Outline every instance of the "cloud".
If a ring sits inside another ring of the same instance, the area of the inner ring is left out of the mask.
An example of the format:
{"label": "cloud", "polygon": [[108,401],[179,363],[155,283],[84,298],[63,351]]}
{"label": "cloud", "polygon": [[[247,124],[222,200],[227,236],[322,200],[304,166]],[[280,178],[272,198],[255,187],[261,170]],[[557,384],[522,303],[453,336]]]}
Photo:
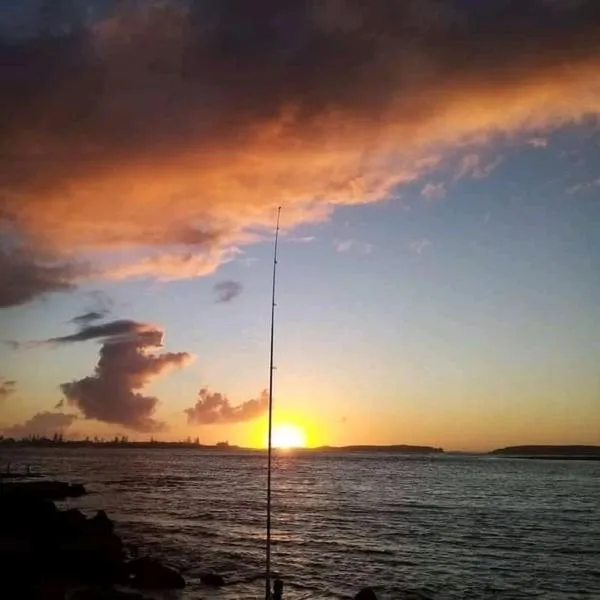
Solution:
{"label": "cloud", "polygon": [[76,415],[57,412],[50,412],[46,411],[35,414],[32,418],[21,424],[18,424],[2,429],[2,434],[6,437],[20,438],[31,436],[49,437],[57,433],[64,433],[72,424],[77,419]]}
{"label": "cloud", "polygon": [[90,324],[96,321],[104,319],[108,312],[109,311],[89,311],[71,319],[70,322],[77,325],[81,325],[85,326]]}
{"label": "cloud", "polygon": [[582,192],[593,190],[600,187],[600,178],[590,181],[586,181],[575,184],[566,189],[566,194],[573,195]]}
{"label": "cloud", "polygon": [[547,138],[541,137],[536,137],[529,139],[527,143],[531,146],[531,147],[540,149],[543,148],[547,148],[548,146],[548,142]]}
{"label": "cloud", "polygon": [[47,339],[45,343],[55,343],[59,344],[88,341],[95,339],[106,339],[111,342],[136,340],[144,337],[155,346],[159,346],[162,342],[163,332],[154,326],[126,319],[121,319],[98,325],[87,325],[81,328],[74,334]]}
{"label": "cloud", "polygon": [[[4,308],[26,304],[36,298],[55,292],[64,292],[74,289],[76,280],[82,276],[82,269],[71,262],[51,260],[47,257],[41,258],[31,251],[20,248],[7,249],[2,247],[2,238],[0,233],[0,308]],[[0,210],[0,225],[1,223],[1,208]]]}
{"label": "cloud", "polygon": [[478,154],[471,153],[465,156],[461,159],[455,179],[456,180],[466,177],[470,177],[474,179],[486,179],[502,162],[504,158],[500,156],[491,161],[486,161]]}
{"label": "cloud", "polygon": [[446,190],[444,184],[440,182],[436,184],[431,183],[427,183],[421,191],[421,194],[427,201],[440,200],[446,197]]}
{"label": "cloud", "polygon": [[93,323],[93,322],[102,320],[110,314],[113,304],[112,299],[103,292],[99,290],[95,290],[87,294],[92,300],[92,307],[87,309],[85,312],[71,319],[70,322],[78,326],[83,327],[87,326]]}
{"label": "cloud", "polygon": [[416,254],[421,255],[429,248],[432,246],[432,242],[429,240],[424,238],[418,240],[412,241],[409,246],[411,251]]}
{"label": "cloud", "polygon": [[267,411],[269,399],[268,393],[265,389],[258,398],[249,400],[236,406],[231,406],[229,399],[221,393],[211,393],[206,387],[199,390],[197,401],[194,406],[183,411],[187,414],[188,423],[193,425],[210,424],[226,424],[246,422],[258,418]]}
{"label": "cloud", "polygon": [[157,431],[164,428],[164,424],[155,420],[154,415],[159,398],[142,394],[144,389],[151,381],[173,369],[183,368],[193,360],[192,354],[185,352],[157,354],[149,352],[162,346],[164,331],[152,325],[123,320],[100,325],[86,327],[75,334],[51,340],[60,343],[76,342],[94,339],[103,339],[94,375],[60,385],[68,404],[79,409],[86,418],[124,426],[136,431],[147,432]]}
{"label": "cloud", "polygon": [[[519,3],[424,0],[374,0],[364,3],[329,0],[308,3],[291,0],[250,3],[240,0],[169,0],[158,3],[72,3],[68,12],[64,3],[44,3],[52,25],[40,30],[34,9],[21,16],[20,34],[0,29],[0,74],[3,93],[0,115],[0,218],[20,240],[65,262],[84,255],[106,277],[194,277],[212,273],[234,247],[251,242],[247,232],[271,231],[277,205],[284,204],[286,227],[326,219],[335,205],[371,202],[394,193],[395,186],[422,176],[446,153],[468,142],[482,142],[500,133],[541,132],[600,113],[600,3],[594,0],[571,3],[528,2],[526,12]],[[74,280],[57,265],[34,269],[34,284],[14,291],[9,303],[21,303],[47,292],[69,289]]]}
{"label": "cloud", "polygon": [[369,243],[357,241],[358,240],[347,239],[349,240],[338,240],[334,241],[334,247],[337,252],[342,253],[346,253],[351,251],[355,251],[359,253],[364,255],[369,254],[373,251],[373,245]]}
{"label": "cloud", "polygon": [[310,243],[316,240],[316,236],[294,236],[296,237],[292,237],[287,240],[293,243],[298,243],[302,244],[306,243]]}
{"label": "cloud", "polygon": [[342,240],[344,241],[340,241],[334,242],[334,246],[337,252],[344,253],[349,251],[352,247],[355,241],[351,240]]}
{"label": "cloud", "polygon": [[227,280],[215,284],[213,289],[217,297],[217,303],[225,303],[229,302],[241,294],[243,290],[243,285],[239,282]]}
{"label": "cloud", "polygon": [[7,379],[3,377],[0,377],[0,402],[4,400],[10,396],[15,392],[16,388],[16,381]]}
{"label": "cloud", "polygon": [[187,279],[206,276],[215,272],[220,265],[230,261],[240,252],[238,248],[234,246],[229,248],[197,249],[193,251],[186,249],[178,252],[170,253],[155,254],[145,258],[103,269],[101,273],[105,278],[119,280],[134,278],[148,278],[153,277],[163,281],[169,281],[179,279]]}

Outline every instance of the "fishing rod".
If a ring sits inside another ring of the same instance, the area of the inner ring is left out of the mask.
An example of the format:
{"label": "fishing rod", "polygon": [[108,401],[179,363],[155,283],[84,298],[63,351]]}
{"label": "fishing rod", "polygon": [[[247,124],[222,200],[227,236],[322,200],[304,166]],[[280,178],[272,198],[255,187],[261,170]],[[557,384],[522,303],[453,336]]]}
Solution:
{"label": "fishing rod", "polygon": [[[280,222],[281,206],[278,207],[274,244],[272,282],[271,317],[270,342],[269,398],[268,413],[268,439],[267,446],[268,450],[267,467],[267,486],[266,531],[266,557],[265,580],[265,600],[271,600],[272,596],[271,589],[271,511],[272,485],[272,419],[273,397],[274,350],[274,326],[275,312],[277,256]],[[275,595],[281,597],[282,587],[281,582],[277,581],[276,586]]]}

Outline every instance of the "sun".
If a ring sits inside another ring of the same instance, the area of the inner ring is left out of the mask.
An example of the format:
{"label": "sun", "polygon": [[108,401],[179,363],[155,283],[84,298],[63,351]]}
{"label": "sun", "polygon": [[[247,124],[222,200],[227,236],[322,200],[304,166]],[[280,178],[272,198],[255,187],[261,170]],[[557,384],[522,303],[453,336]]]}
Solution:
{"label": "sun", "polygon": [[276,448],[285,449],[298,448],[306,446],[306,435],[303,429],[297,425],[289,424],[283,424],[279,425],[275,425],[272,432],[272,446]]}

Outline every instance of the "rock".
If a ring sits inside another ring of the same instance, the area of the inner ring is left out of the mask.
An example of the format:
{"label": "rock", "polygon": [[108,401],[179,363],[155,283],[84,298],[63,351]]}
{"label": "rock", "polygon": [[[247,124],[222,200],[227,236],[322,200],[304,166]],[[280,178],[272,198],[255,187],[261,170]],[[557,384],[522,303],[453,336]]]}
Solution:
{"label": "rock", "polygon": [[86,524],[87,520],[84,514],[79,509],[71,509],[60,513],[60,522],[66,533],[74,535],[79,534]]}
{"label": "rock", "polygon": [[367,587],[368,588],[364,588],[358,592],[354,598],[354,600],[377,600],[375,593],[372,589]]}
{"label": "rock", "polygon": [[129,573],[129,585],[141,589],[181,589],[185,587],[185,582],[181,575],[175,570],[165,566],[155,560],[147,558],[139,558],[130,562],[126,567]]}
{"label": "rock", "polygon": [[85,488],[84,485],[80,484],[72,484],[69,488],[69,493],[70,497],[79,497],[84,495],[87,493]]}
{"label": "rock", "polygon": [[200,578],[202,583],[209,586],[216,587],[220,587],[225,585],[225,581],[221,575],[213,573],[202,574]]}
{"label": "rock", "polygon": [[110,535],[115,529],[115,525],[105,512],[103,510],[99,510],[92,518],[88,520],[87,525],[90,532],[95,535],[102,534]]}
{"label": "rock", "polygon": [[30,497],[20,497],[10,494],[6,497],[0,494],[0,528],[3,532],[16,531],[29,534],[34,533],[38,534],[54,526],[58,512],[55,506],[51,501],[35,499]]}
{"label": "rock", "polygon": [[85,486],[78,484],[72,485],[68,483],[56,481],[47,481],[32,481],[3,484],[3,496],[10,498],[41,500],[64,500],[70,497],[78,497],[86,493]]}
{"label": "rock", "polygon": [[61,568],[68,574],[70,579],[84,583],[115,583],[123,580],[123,561],[125,557],[121,538],[114,533],[106,534],[86,534],[85,529],[82,535],[65,540],[57,549],[57,555],[60,559],[56,568]]}
{"label": "rock", "polygon": [[145,600],[144,596],[137,593],[118,591],[111,588],[87,588],[89,589],[78,590],[70,596],[69,600]]}
{"label": "rock", "polygon": [[276,579],[274,582],[273,586],[273,590],[272,597],[273,595],[273,600],[282,600],[283,596],[284,582],[280,579]]}

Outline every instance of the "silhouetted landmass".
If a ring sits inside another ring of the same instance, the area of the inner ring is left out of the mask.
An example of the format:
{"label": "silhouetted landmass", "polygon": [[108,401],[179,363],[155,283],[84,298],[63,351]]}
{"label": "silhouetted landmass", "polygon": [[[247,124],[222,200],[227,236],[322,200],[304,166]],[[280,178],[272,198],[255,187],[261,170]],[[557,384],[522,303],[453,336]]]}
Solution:
{"label": "silhouetted landmass", "polygon": [[328,446],[306,449],[302,451],[319,452],[349,452],[390,453],[413,454],[439,454],[445,451],[441,448],[426,446],[398,445],[351,445],[338,447]]}
{"label": "silhouetted landmass", "polygon": [[169,448],[182,448],[207,450],[211,449],[226,450],[233,450],[242,448],[224,442],[220,442],[215,445],[206,445],[200,444],[199,440],[171,441],[158,441],[154,440],[146,441],[130,441],[125,437],[119,437],[108,440],[101,439],[67,440],[55,436],[54,438],[38,437],[31,437],[19,439],[0,437],[0,446],[9,447],[49,447],[80,448],[84,447],[105,448],[150,448],[154,449]]}
{"label": "silhouetted landmass", "polygon": [[582,445],[524,445],[522,446],[514,446],[494,450],[489,454],[497,456],[544,459],[554,459],[558,458],[562,459],[583,460],[600,460],[600,446]]}
{"label": "silhouetted landmass", "polygon": [[[253,452],[263,452],[265,449],[248,448],[232,445],[227,442],[220,442],[214,445],[201,444],[198,438],[193,441],[189,439],[184,441],[130,441],[125,437],[119,437],[109,440],[99,439],[73,440],[65,440],[60,435],[52,438],[38,437],[32,437],[17,439],[0,437],[0,446],[17,447],[54,447],[77,448],[87,447],[102,448],[121,448],[184,449]],[[397,445],[350,445],[348,446],[326,446],[310,448],[296,448],[293,452],[312,453],[355,453],[360,452],[381,453],[416,454],[435,454],[444,453],[443,449],[429,446]]]}

